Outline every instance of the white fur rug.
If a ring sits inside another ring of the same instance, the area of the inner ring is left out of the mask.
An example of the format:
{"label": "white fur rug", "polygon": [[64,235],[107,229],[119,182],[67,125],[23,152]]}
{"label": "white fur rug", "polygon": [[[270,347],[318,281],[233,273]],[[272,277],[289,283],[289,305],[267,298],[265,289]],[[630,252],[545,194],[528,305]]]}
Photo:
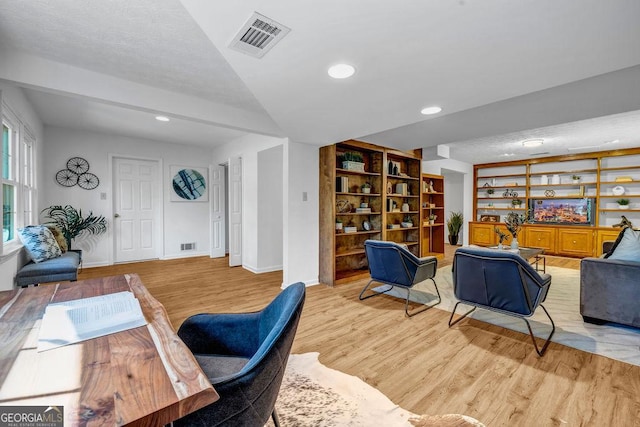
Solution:
{"label": "white fur rug", "polygon": [[[299,355],[294,354],[290,356],[276,406],[281,426],[310,427],[355,426],[413,426],[417,427],[438,426],[484,426],[473,418],[454,414],[427,416],[418,416],[400,407],[389,400],[385,395],[358,378],[324,366],[318,360],[319,353],[307,353]],[[271,419],[266,426],[273,426]]]}
{"label": "white fur rug", "polygon": [[[552,283],[544,305],[555,322],[556,330],[551,341],[581,350],[635,365],[640,366],[640,329],[609,323],[602,325],[584,323],[579,311],[580,289],[580,271],[556,267],[547,267],[546,272],[552,275]],[[528,334],[525,323],[521,319],[492,312],[487,310],[477,309],[470,317],[496,325]],[[451,266],[438,269],[435,279],[443,301],[435,308],[452,311],[457,301],[453,293]],[[540,338],[546,338],[551,330],[550,323],[543,310],[539,309],[530,319],[534,335]],[[432,282],[428,280],[413,288],[424,293],[412,291],[412,300],[428,304],[436,298]],[[406,290],[395,288],[386,294],[406,298]],[[469,310],[470,307],[460,304],[456,315],[460,315]]]}

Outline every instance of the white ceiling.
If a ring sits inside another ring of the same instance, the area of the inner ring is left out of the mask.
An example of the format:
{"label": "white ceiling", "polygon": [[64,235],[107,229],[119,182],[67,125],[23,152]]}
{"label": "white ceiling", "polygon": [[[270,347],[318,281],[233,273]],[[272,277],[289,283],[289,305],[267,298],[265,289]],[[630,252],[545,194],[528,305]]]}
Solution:
{"label": "white ceiling", "polygon": [[[555,155],[555,145],[564,151],[572,141],[581,146],[597,145],[597,140],[621,139],[621,144],[640,146],[637,114],[628,112],[640,110],[640,2],[633,0],[518,0],[404,1],[402,5],[384,0],[258,1],[207,2],[199,0],[89,1],[0,0],[0,78],[27,88],[27,94],[46,124],[107,132],[117,128],[120,133],[141,138],[213,146],[227,142],[249,132],[288,137],[295,141],[321,145],[354,138],[405,149],[449,144],[453,157],[474,163],[496,160],[496,156],[513,150],[515,157],[531,155],[509,146],[534,135],[549,135],[543,149]],[[227,48],[229,43],[254,10],[292,29],[290,33],[260,60]],[[328,66],[345,60],[357,68],[355,77],[340,81],[330,79],[325,72]],[[420,115],[421,107],[440,104],[444,112],[431,118]],[[168,125],[148,119],[157,112],[174,118]]]}

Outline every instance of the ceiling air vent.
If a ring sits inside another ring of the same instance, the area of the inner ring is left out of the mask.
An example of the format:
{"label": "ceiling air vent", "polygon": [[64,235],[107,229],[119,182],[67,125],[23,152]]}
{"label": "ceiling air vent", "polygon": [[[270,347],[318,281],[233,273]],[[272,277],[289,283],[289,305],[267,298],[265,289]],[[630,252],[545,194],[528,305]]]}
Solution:
{"label": "ceiling air vent", "polygon": [[258,58],[262,57],[290,31],[290,29],[256,12],[254,13],[236,35],[230,44],[230,48]]}

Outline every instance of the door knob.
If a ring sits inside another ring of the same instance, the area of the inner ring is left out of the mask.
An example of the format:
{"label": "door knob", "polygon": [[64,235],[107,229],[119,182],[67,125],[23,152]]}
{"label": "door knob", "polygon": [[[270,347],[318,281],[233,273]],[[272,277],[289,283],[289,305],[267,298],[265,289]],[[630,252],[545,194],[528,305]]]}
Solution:
{"label": "door knob", "polygon": [[115,213],[114,216],[115,218],[119,218],[121,216],[117,213]]}

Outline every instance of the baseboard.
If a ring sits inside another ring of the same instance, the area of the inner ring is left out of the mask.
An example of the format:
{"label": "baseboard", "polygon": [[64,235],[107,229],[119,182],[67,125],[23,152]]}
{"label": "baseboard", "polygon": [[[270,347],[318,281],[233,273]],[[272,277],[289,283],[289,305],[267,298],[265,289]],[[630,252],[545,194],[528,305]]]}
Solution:
{"label": "baseboard", "polygon": [[83,260],[81,267],[82,269],[86,268],[103,267],[112,265],[114,265],[107,262],[94,262],[88,263],[84,261]]}
{"label": "baseboard", "polygon": [[[312,280],[301,281],[297,281],[304,283],[306,287],[320,285],[320,283],[318,279],[310,279]],[[298,283],[296,282],[289,283],[285,284],[284,281],[281,285],[281,289],[285,289],[286,288],[293,283]]]}
{"label": "baseboard", "polygon": [[282,265],[273,266],[261,268],[255,268],[251,266],[243,264],[242,267],[251,272],[255,274],[267,273],[270,272],[279,271],[283,270],[283,269]]}
{"label": "baseboard", "polygon": [[158,259],[165,260],[169,260],[186,258],[197,257],[208,256],[211,254],[208,252],[192,252],[194,253],[184,254],[166,255]]}

